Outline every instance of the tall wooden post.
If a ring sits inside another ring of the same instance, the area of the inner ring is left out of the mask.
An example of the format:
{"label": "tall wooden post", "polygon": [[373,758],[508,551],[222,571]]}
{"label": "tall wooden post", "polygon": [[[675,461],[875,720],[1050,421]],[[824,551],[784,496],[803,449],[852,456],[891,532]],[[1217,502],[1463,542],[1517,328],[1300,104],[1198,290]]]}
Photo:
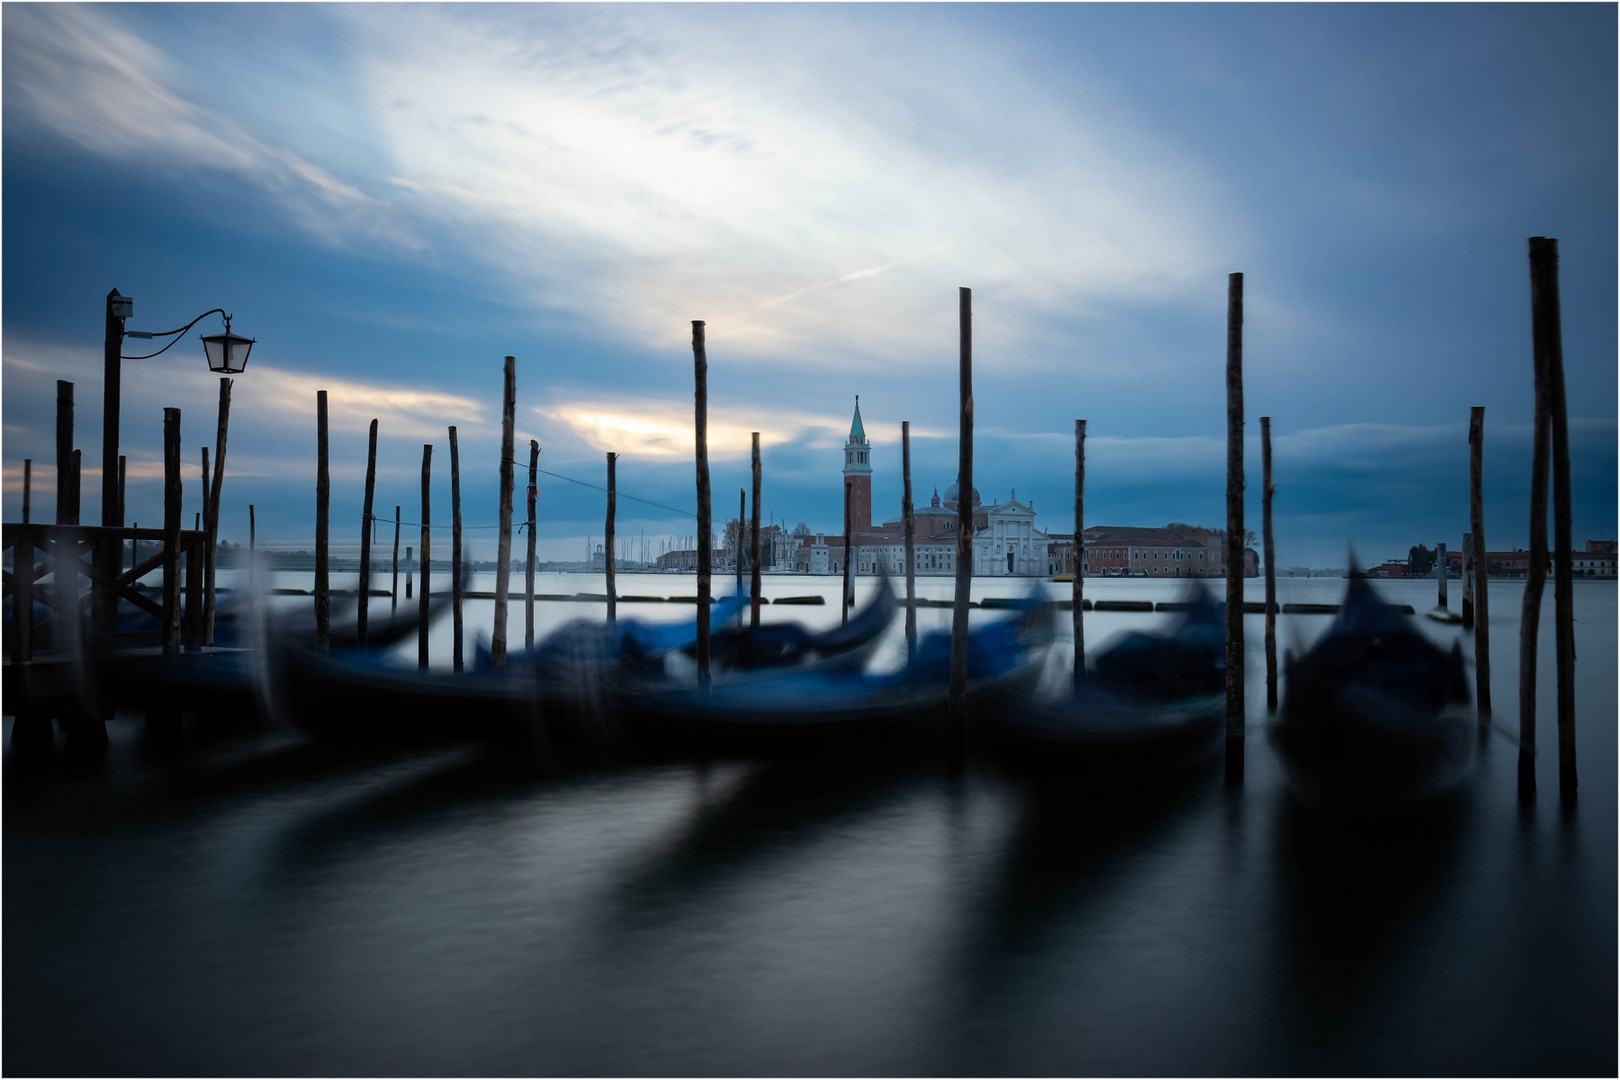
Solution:
{"label": "tall wooden post", "polygon": [[532,648],[534,641],[534,588],[537,524],[536,520],[537,502],[537,470],[539,447],[537,440],[531,439],[526,500],[527,517],[525,577],[525,648]]}
{"label": "tall wooden post", "polygon": [[119,455],[118,462],[116,522],[117,526],[122,527],[125,519],[126,499],[127,459],[125,455]]}
{"label": "tall wooden post", "polygon": [[205,445],[200,448],[201,468],[201,510],[196,519],[196,528],[200,530],[205,527],[209,514],[210,482],[210,449]]}
{"label": "tall wooden post", "polygon": [[1225,556],[1226,570],[1226,698],[1228,777],[1234,779],[1240,774],[1246,718],[1244,675],[1245,657],[1243,630],[1244,604],[1244,505],[1242,352],[1243,274],[1233,272],[1229,279],[1226,379],[1227,401],[1227,455]]}
{"label": "tall wooden post", "polygon": [[64,380],[57,381],[56,440],[56,524],[78,525],[77,515],[72,503],[73,405],[74,383]]}
{"label": "tall wooden post", "polygon": [[414,549],[407,545],[405,561],[406,570],[405,599],[410,600],[413,595],[413,581]]}
{"label": "tall wooden post", "polygon": [[250,520],[250,554],[256,553],[256,527],[255,504],[249,504]]}
{"label": "tall wooden post", "polygon": [[903,484],[902,513],[903,524],[906,598],[905,615],[905,632],[908,662],[915,653],[917,633],[916,620],[915,573],[915,528],[914,505],[911,474],[909,421],[902,421],[902,462]]}
{"label": "tall wooden post", "polygon": [[841,625],[847,623],[848,616],[853,596],[853,581],[855,554],[852,544],[852,481],[846,480],[844,484],[843,545],[844,551],[840,606],[841,610]]}
{"label": "tall wooden post", "polygon": [[515,416],[515,358],[507,355],[504,359],[502,431],[500,473],[499,515],[495,610],[491,649],[493,666],[498,670],[505,668],[507,651],[507,603],[510,580],[512,498],[514,479],[513,461]]}
{"label": "tall wooden post", "polygon": [[1437,600],[1437,606],[1443,610],[1449,610],[1449,606],[1447,586],[1447,571],[1446,546],[1444,542],[1439,542],[1437,546],[1436,562],[1438,583]]}
{"label": "tall wooden post", "polygon": [[456,426],[451,425],[448,430],[449,442],[452,514],[452,669],[456,672],[463,671],[464,628],[462,602],[462,525],[459,484],[459,452]]}
{"label": "tall wooden post", "polygon": [[1529,240],[1532,283],[1533,338],[1538,342],[1537,352],[1545,354],[1551,431],[1553,524],[1553,559],[1555,602],[1555,651],[1557,666],[1557,709],[1560,791],[1565,800],[1573,799],[1577,788],[1574,683],[1575,648],[1573,630],[1572,508],[1567,415],[1562,353],[1556,238],[1534,237]]}
{"label": "tall wooden post", "polygon": [[[216,602],[215,583],[221,494],[226,455],[231,392],[233,380],[228,377],[221,377],[220,384],[213,477],[207,503],[207,549],[205,556],[204,632],[206,643],[213,644],[214,638]],[[122,521],[122,506],[120,498],[119,516]]]}
{"label": "tall wooden post", "polygon": [[378,418],[373,418],[369,425],[367,466],[362,508],[362,529],[358,585],[357,636],[359,645],[363,648],[368,644],[369,599],[371,583],[371,542],[374,525],[374,513],[375,472],[378,428]]}
{"label": "tall wooden post", "polygon": [[182,506],[182,483],[180,459],[181,411],[176,408],[164,408],[164,476],[163,605],[163,652],[166,657],[176,656],[180,643],[180,605],[179,540]]}
{"label": "tall wooden post", "polygon": [[756,632],[759,626],[762,589],[762,569],[760,505],[762,478],[762,469],[760,449],[760,432],[753,432],[751,440],[752,504],[750,523],[750,628]]}
{"label": "tall wooden post", "polygon": [[392,551],[391,574],[391,615],[397,613],[399,594],[399,552],[401,533],[401,506],[396,503],[395,524]]}
{"label": "tall wooden post", "polygon": [[1475,660],[1477,709],[1482,722],[1492,714],[1490,678],[1488,593],[1488,564],[1484,530],[1482,484],[1482,455],[1484,406],[1471,407],[1469,435],[1470,453],[1470,530],[1472,538],[1474,572]]}
{"label": "tall wooden post", "polygon": [[23,476],[22,503],[22,520],[23,524],[29,524],[31,520],[31,459],[25,458]]}
{"label": "tall wooden post", "polygon": [[948,700],[950,717],[946,735],[947,755],[952,764],[960,761],[966,745],[968,660],[967,647],[973,552],[973,506],[972,441],[974,412],[972,388],[972,326],[971,289],[959,287],[959,454],[955,575],[951,643],[951,663]]}
{"label": "tall wooden post", "polygon": [[328,392],[320,389],[317,393],[317,423],[318,451],[314,599],[317,648],[323,651],[329,649],[330,632],[329,529],[329,503],[330,499],[328,425]]}
{"label": "tall wooden post", "polygon": [[735,533],[735,566],[736,592],[740,593],[742,588],[744,562],[743,555],[744,531],[747,511],[747,489],[739,488],[739,511]]}
{"label": "tall wooden post", "polygon": [[1463,594],[1461,604],[1461,623],[1464,629],[1470,630],[1474,629],[1474,576],[1473,549],[1471,533],[1465,533],[1462,540],[1461,557],[1461,570]]}
{"label": "tall wooden post", "polygon": [[707,443],[707,374],[705,324],[703,320],[692,320],[693,337],[695,397],[695,457],[697,500],[697,534],[695,538],[697,550],[697,640],[696,649],[699,686],[707,689],[711,682],[710,597],[710,580],[712,557],[711,501]]}
{"label": "tall wooden post", "polygon": [[[418,652],[419,668],[426,669],[429,665],[429,639],[430,565],[431,552],[430,537],[431,510],[430,487],[432,444],[424,444],[421,471],[421,514],[419,544],[422,553],[421,584],[419,595]],[[411,587],[407,578],[407,594]]]}
{"label": "tall wooden post", "polygon": [[1260,416],[1262,458],[1262,508],[1263,556],[1265,564],[1265,617],[1264,644],[1266,671],[1266,705],[1268,712],[1274,712],[1278,706],[1278,681],[1276,647],[1276,616],[1277,612],[1272,511],[1274,488],[1272,481],[1272,463],[1269,416]]}
{"label": "tall wooden post", "polygon": [[1084,447],[1087,428],[1087,419],[1075,419],[1075,467],[1073,560],[1071,588],[1072,613],[1071,621],[1074,643],[1073,666],[1073,682],[1077,686],[1084,680],[1086,672],[1083,620],[1084,524],[1083,504],[1085,469]]}
{"label": "tall wooden post", "polygon": [[607,497],[604,540],[605,556],[605,581],[608,624],[616,623],[616,566],[615,549],[616,485],[616,453],[608,452],[606,456],[607,476]]}
{"label": "tall wooden post", "polygon": [[1521,792],[1528,793],[1535,791],[1534,754],[1536,742],[1535,721],[1535,701],[1540,614],[1548,561],[1547,522],[1551,381],[1546,347],[1542,337],[1544,328],[1536,308],[1538,297],[1536,266],[1532,250],[1533,361],[1534,411],[1532,442],[1532,470],[1529,500],[1529,565],[1522,595],[1519,652],[1519,710],[1520,714],[1518,780]]}
{"label": "tall wooden post", "polygon": [[75,448],[72,452],[69,475],[70,485],[70,500],[72,523],[76,525],[80,523],[81,519],[82,467],[82,450]]}

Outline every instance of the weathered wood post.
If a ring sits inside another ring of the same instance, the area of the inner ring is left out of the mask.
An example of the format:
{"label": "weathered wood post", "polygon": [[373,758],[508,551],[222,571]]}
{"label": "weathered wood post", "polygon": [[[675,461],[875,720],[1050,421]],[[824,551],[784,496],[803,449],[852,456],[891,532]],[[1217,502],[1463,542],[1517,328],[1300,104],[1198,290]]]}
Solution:
{"label": "weathered wood post", "polygon": [[1084,572],[1083,505],[1085,467],[1084,446],[1087,429],[1087,419],[1075,419],[1075,475],[1073,559],[1071,589],[1072,612],[1071,623],[1074,642],[1073,667],[1073,682],[1077,686],[1084,680],[1086,671],[1083,620],[1083,576]]}
{"label": "weathered wood post", "polygon": [[391,615],[397,613],[399,594],[399,551],[401,535],[401,506],[396,503],[391,569]]}
{"label": "weathered wood post", "polygon": [[1574,677],[1575,649],[1573,623],[1572,509],[1567,414],[1561,339],[1561,319],[1557,267],[1557,239],[1533,236],[1529,241],[1532,276],[1533,337],[1540,341],[1538,352],[1545,352],[1548,378],[1552,460],[1553,556],[1555,602],[1555,651],[1557,666],[1557,708],[1560,790],[1563,799],[1573,800],[1577,789]]}
{"label": "weathered wood post", "polygon": [[56,440],[56,524],[78,525],[77,516],[72,502],[73,404],[74,383],[64,380],[57,380]]}
{"label": "weathered wood post", "polygon": [[182,506],[182,483],[180,459],[180,435],[181,411],[176,408],[164,408],[164,529],[162,574],[163,588],[163,652],[166,658],[177,654],[180,641],[180,605],[179,540]]}
{"label": "weathered wood post", "polygon": [[371,580],[371,540],[374,527],[374,504],[378,419],[374,417],[369,425],[367,466],[362,508],[362,529],[358,583],[357,636],[360,647],[365,648],[368,643],[369,600]]}
{"label": "weathered wood post", "polygon": [[[213,479],[206,505],[208,509],[206,524],[208,545],[205,557],[204,633],[206,642],[211,645],[214,641],[216,600],[215,586],[220,507],[223,477],[225,465],[231,393],[233,380],[228,377],[221,377],[220,384]],[[120,496],[119,515],[122,522],[122,497]],[[122,467],[119,485],[122,489]]]}
{"label": "weathered wood post", "polygon": [[959,286],[959,467],[957,481],[957,525],[949,691],[949,721],[946,736],[947,758],[953,764],[960,762],[966,746],[968,661],[967,646],[973,551],[973,507],[972,442],[973,426],[971,289]]}
{"label": "weathered wood post", "polygon": [[330,632],[329,530],[329,503],[330,499],[328,425],[328,392],[320,389],[317,393],[317,424],[318,450],[314,601],[316,628],[316,647],[324,652],[329,648]]}
{"label": "weathered wood post", "polygon": [[604,540],[605,556],[605,585],[607,608],[607,620],[610,625],[616,622],[616,564],[615,553],[616,481],[616,453],[606,452],[607,478],[607,497]]}
{"label": "weathered wood post", "polygon": [[908,662],[915,653],[917,633],[916,620],[915,573],[915,522],[910,460],[910,440],[909,421],[902,421],[902,462],[903,484],[902,512],[906,579],[905,632]]}
{"label": "weathered wood post", "polygon": [[840,606],[841,610],[841,625],[846,624],[853,597],[854,552],[852,544],[852,481],[846,479],[844,484],[843,525],[843,547],[844,551]]}
{"label": "weathered wood post", "polygon": [[742,589],[744,562],[743,556],[744,528],[747,512],[747,489],[739,488],[739,511],[735,533],[735,589],[739,594]]}
{"label": "weathered wood post", "polygon": [[1465,533],[1462,540],[1461,557],[1461,570],[1463,594],[1461,604],[1461,624],[1465,630],[1474,630],[1473,565],[1473,549],[1471,533]]}
{"label": "weathered wood post", "polygon": [[1447,582],[1446,544],[1440,541],[1437,545],[1436,563],[1438,580],[1437,605],[1441,610],[1449,610]]}
{"label": "weathered wood post", "polygon": [[1477,709],[1482,723],[1492,714],[1490,682],[1488,592],[1488,564],[1484,531],[1482,485],[1482,454],[1484,406],[1473,406],[1471,410],[1469,434],[1470,456],[1470,520],[1474,573],[1475,660]]}
{"label": "weathered wood post", "polygon": [[711,499],[707,444],[707,375],[705,325],[703,320],[692,320],[693,339],[695,395],[695,458],[697,501],[697,534],[695,538],[697,550],[697,640],[696,649],[699,685],[706,690],[711,684],[710,585],[712,555]]}
{"label": "weathered wood post", "polygon": [[[421,586],[419,598],[418,649],[419,668],[426,669],[429,665],[429,634],[430,570],[430,534],[431,512],[430,485],[432,444],[424,444],[421,471],[421,514],[419,544],[422,553]],[[411,586],[407,578],[407,596]]]}
{"label": "weathered wood post", "polygon": [[527,518],[526,537],[525,586],[525,648],[532,647],[534,642],[534,587],[536,550],[537,482],[539,447],[537,440],[530,439],[529,463],[526,499]]}
{"label": "weathered wood post", "polygon": [[22,524],[29,524],[31,520],[31,459],[25,458],[23,476],[22,503]]}
{"label": "weathered wood post", "polygon": [[414,549],[410,546],[406,546],[406,576],[405,597],[408,601],[413,595],[413,583]]}
{"label": "weathered wood post", "polygon": [[72,453],[70,472],[70,504],[73,524],[78,525],[81,520],[81,488],[82,466],[82,449],[75,448]]}
{"label": "weathered wood post", "polygon": [[760,449],[760,432],[753,432],[751,440],[752,506],[750,526],[750,629],[756,632],[759,626],[762,589],[760,500],[762,483],[762,467]]}
{"label": "weathered wood post", "polygon": [[202,529],[208,519],[210,490],[210,450],[206,445],[200,448],[201,468],[201,510],[197,515],[195,528]]}
{"label": "weathered wood post", "polygon": [[[118,459],[117,517],[116,524],[121,528],[125,520],[125,508],[127,465],[127,459],[125,455],[119,455]],[[122,556],[122,541],[119,545],[119,555],[120,561]],[[110,602],[116,611],[116,598]],[[133,540],[132,543],[132,557],[133,555]],[[132,558],[131,567],[134,563]]]}
{"label": "weathered wood post", "polygon": [[1276,649],[1276,616],[1277,612],[1272,515],[1274,488],[1272,481],[1272,461],[1270,437],[1270,416],[1261,416],[1259,420],[1261,432],[1262,464],[1262,508],[1263,556],[1265,564],[1265,617],[1264,644],[1266,671],[1266,709],[1273,713],[1278,707],[1278,679]]}
{"label": "weathered wood post", "polygon": [[1245,660],[1243,629],[1244,607],[1244,505],[1242,353],[1243,297],[1243,274],[1229,274],[1226,381],[1227,399],[1227,454],[1225,559],[1226,567],[1226,669],[1227,779],[1241,778],[1246,717],[1244,676]]}
{"label": "weathered wood post", "polygon": [[249,503],[250,521],[250,554],[256,553],[256,527],[255,504]]}
{"label": "weathered wood post", "polygon": [[1538,303],[1540,299],[1535,251],[1532,247],[1531,273],[1533,328],[1534,415],[1532,439],[1532,470],[1529,500],[1529,565],[1522,595],[1519,652],[1519,739],[1518,782],[1521,793],[1533,793],[1537,784],[1534,770],[1537,661],[1540,614],[1548,563],[1547,528],[1551,380]]}
{"label": "weathered wood post", "polygon": [[459,483],[459,452],[456,426],[452,425],[448,428],[450,463],[452,525],[452,669],[456,672],[463,671],[464,628],[462,602],[462,525]]}
{"label": "weathered wood post", "polygon": [[498,670],[505,669],[507,650],[507,603],[510,581],[512,498],[514,478],[515,376],[515,358],[507,355],[504,359],[502,428],[500,473],[499,514],[495,609],[491,649],[493,666]]}

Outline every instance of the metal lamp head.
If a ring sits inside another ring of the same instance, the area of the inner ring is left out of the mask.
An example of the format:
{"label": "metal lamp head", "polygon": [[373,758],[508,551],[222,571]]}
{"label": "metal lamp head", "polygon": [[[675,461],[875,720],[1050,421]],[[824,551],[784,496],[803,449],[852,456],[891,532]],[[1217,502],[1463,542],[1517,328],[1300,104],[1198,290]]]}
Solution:
{"label": "metal lamp head", "polygon": [[216,373],[235,374],[244,371],[251,348],[256,340],[233,334],[230,330],[230,317],[225,317],[225,333],[202,336],[201,340],[204,346],[209,368]]}

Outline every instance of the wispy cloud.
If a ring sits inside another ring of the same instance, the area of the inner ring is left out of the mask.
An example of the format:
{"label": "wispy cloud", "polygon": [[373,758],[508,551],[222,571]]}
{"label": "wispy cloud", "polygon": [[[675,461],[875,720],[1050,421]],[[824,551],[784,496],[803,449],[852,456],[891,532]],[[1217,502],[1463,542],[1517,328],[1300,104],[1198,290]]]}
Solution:
{"label": "wispy cloud", "polygon": [[200,170],[224,173],[263,192],[297,225],[326,243],[342,246],[362,237],[367,243],[405,249],[422,248],[422,240],[404,219],[383,202],[291,151],[261,140],[227,116],[174,90],[168,75],[171,58],[129,30],[106,8],[67,4],[27,4],[8,7],[5,16],[5,90],[37,120],[93,152],[146,169],[173,175],[194,175]]}

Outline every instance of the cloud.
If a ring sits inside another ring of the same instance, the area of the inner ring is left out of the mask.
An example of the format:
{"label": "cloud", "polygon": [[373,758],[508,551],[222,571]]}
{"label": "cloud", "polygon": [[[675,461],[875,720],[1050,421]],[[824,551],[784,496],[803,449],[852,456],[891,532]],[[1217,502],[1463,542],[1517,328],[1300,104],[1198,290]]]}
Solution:
{"label": "cloud", "polygon": [[912,364],[931,354],[930,327],[947,343],[954,331],[955,287],[969,283],[997,300],[981,318],[1017,364],[1017,342],[1033,339],[1039,319],[1099,296],[1142,301],[1184,296],[1214,266],[1208,216],[1174,151],[1155,145],[1100,108],[1082,116],[1052,105],[1037,80],[1008,60],[979,55],[980,78],[961,80],[950,57],[971,50],[967,28],[914,31],[933,38],[908,64],[872,63],[883,48],[864,41],[867,19],[826,9],[813,17],[743,8],[724,23],[651,9],[356,8],[358,63],[395,170],[389,179],[415,213],[458,230],[538,305],[612,327],[641,345],[666,346],[684,340],[686,321],[700,316],[729,348],[775,358],[814,356],[828,370],[859,370],[873,356]]}
{"label": "cloud", "polygon": [[170,175],[195,177],[198,169],[223,173],[268,195],[295,224],[328,244],[343,245],[355,240],[408,250],[422,248],[423,240],[388,205],[297,154],[262,141],[228,117],[173,90],[167,75],[171,60],[157,48],[123,27],[107,8],[65,4],[10,6],[5,17],[5,84],[9,108],[21,106],[39,122],[96,154]]}

